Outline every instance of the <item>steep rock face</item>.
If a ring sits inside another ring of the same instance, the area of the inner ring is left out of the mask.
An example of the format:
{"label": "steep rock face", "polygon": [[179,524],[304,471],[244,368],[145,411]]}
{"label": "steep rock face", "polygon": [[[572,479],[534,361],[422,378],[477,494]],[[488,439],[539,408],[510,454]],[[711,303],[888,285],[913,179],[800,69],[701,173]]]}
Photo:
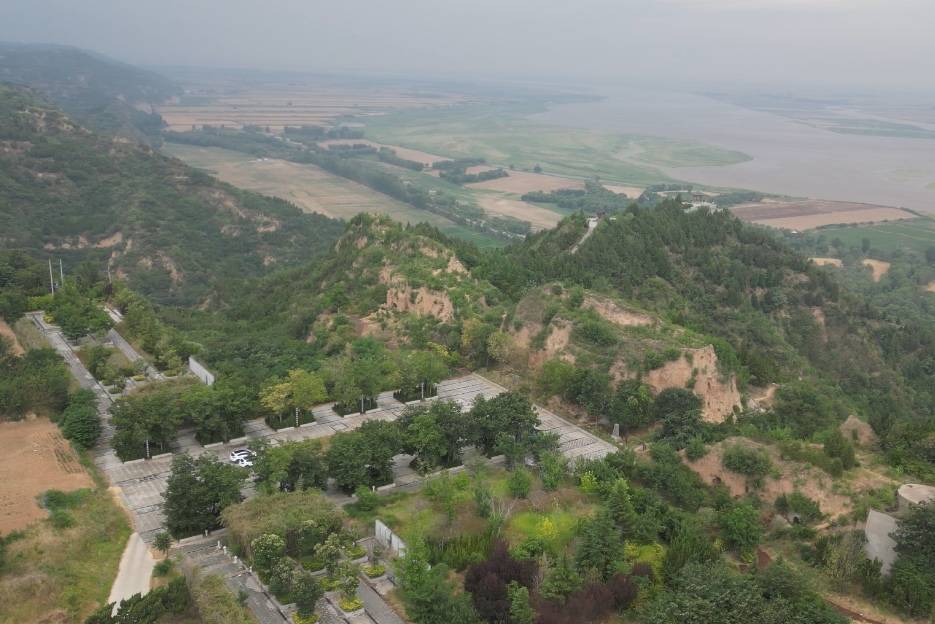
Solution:
{"label": "steep rock face", "polygon": [[448,322],[454,319],[454,305],[445,292],[434,292],[425,287],[414,289],[410,286],[391,287],[387,291],[385,306],[387,310],[405,313],[412,313],[418,316],[430,316],[444,322]]}
{"label": "steep rock face", "polygon": [[734,376],[723,377],[718,370],[717,357],[713,346],[709,345],[696,349],[684,349],[682,357],[646,374],[643,379],[657,393],[668,388],[685,388],[694,377],[694,382],[690,389],[701,398],[703,403],[702,415],[705,421],[715,423],[723,422],[737,408],[741,407],[741,396]]}

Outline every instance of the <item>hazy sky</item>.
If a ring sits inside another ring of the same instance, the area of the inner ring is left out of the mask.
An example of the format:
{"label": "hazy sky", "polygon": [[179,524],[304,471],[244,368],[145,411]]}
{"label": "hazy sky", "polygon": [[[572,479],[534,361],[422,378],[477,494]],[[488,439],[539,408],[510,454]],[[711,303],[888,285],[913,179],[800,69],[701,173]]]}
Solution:
{"label": "hazy sky", "polygon": [[134,64],[274,68],[308,70],[419,73],[453,77],[501,77],[618,82],[653,79],[715,84],[790,85],[900,88],[931,85],[935,78],[935,0],[534,0],[183,0],[1,0],[0,5],[0,40],[54,42],[89,48]]}

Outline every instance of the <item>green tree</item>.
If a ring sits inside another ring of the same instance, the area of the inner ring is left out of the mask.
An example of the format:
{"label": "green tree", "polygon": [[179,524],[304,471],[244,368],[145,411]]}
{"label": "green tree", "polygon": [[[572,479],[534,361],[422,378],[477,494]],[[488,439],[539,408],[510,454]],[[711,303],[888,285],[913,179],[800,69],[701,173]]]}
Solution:
{"label": "green tree", "polygon": [[690,440],[701,434],[701,410],[702,404],[700,398],[689,390],[678,388],[669,388],[661,392],[655,400],[654,409],[657,419],[662,422],[662,436],[678,449],[684,448]]}
{"label": "green tree", "polygon": [[262,576],[267,577],[270,573],[275,565],[285,556],[285,540],[277,534],[264,534],[254,539],[251,543],[251,551],[254,564]]}
{"label": "green tree", "polygon": [[524,468],[518,467],[510,473],[507,482],[507,486],[510,493],[514,498],[524,499],[528,496],[532,480],[530,473]]}
{"label": "green tree", "polygon": [[829,457],[839,459],[844,470],[853,468],[859,465],[853,444],[843,436],[839,430],[834,429],[827,437],[823,446],[824,451]]}
{"label": "green tree", "polygon": [[293,578],[290,594],[296,605],[298,614],[302,617],[311,617],[315,611],[315,607],[318,602],[324,595],[324,591],[319,582],[308,572],[303,570],[296,573]]}
{"label": "green tree", "polygon": [[156,549],[163,553],[163,556],[167,556],[172,544],[172,539],[170,534],[165,531],[161,531],[154,537],[154,545]]}
{"label": "green tree", "polygon": [[420,624],[476,624],[479,620],[467,594],[463,593],[455,596],[453,589],[447,579],[448,569],[443,565],[430,566],[427,559],[424,546],[418,543],[409,543],[406,556],[397,560],[396,570],[403,601],[406,607],[407,614],[411,620]]}
{"label": "green tree", "polygon": [[652,421],[654,414],[654,402],[650,388],[636,380],[623,380],[619,385],[611,401],[609,417],[611,421],[620,425],[621,432],[625,438],[633,431],[649,425]]}
{"label": "green tree", "polygon": [[682,521],[678,528],[666,551],[662,569],[663,575],[668,582],[672,582],[686,565],[693,563],[705,564],[716,561],[718,557],[718,551],[703,529],[698,523],[691,521]]}
{"label": "green tree", "polygon": [[241,500],[241,487],[245,478],[244,471],[237,467],[221,463],[215,456],[203,455],[194,460],[188,453],[174,456],[165,494],[163,509],[166,516],[166,527],[170,534],[177,539],[219,527],[219,515],[224,508]]}
{"label": "green tree", "polygon": [[509,619],[511,624],[533,624],[535,618],[535,614],[530,603],[529,589],[513,580],[508,585],[507,589],[510,602],[510,606]]}
{"label": "green tree", "polygon": [[794,381],[783,385],[776,391],[776,399],[773,413],[780,423],[791,427],[798,436],[806,438],[830,426],[837,417],[837,407],[830,397],[814,383],[803,381]]}
{"label": "green tree", "polygon": [[517,443],[531,445],[533,439],[537,434],[535,427],[538,422],[538,418],[528,398],[508,391],[488,400],[479,395],[468,415],[469,428],[473,435],[475,445],[479,447],[485,455],[492,456],[498,449],[498,435],[504,435],[509,440]]}
{"label": "green tree", "polygon": [[600,578],[606,580],[614,573],[622,551],[622,543],[619,532],[615,526],[612,514],[608,509],[601,507],[592,519],[584,521],[580,536],[580,542],[576,555],[576,562],[579,570],[583,573],[593,569]]}
{"label": "green tree", "polygon": [[722,535],[726,543],[743,554],[748,555],[753,553],[762,538],[763,530],[757,510],[750,503],[740,503],[719,512],[718,519]]}
{"label": "green tree", "polygon": [[567,475],[567,461],[561,453],[555,451],[544,453],[541,457],[539,463],[540,477],[542,481],[544,490],[553,491],[559,487]]}
{"label": "green tree", "polygon": [[97,398],[92,390],[83,389],[78,391],[71,397],[68,407],[64,411],[61,418],[63,435],[78,446],[87,449],[95,445],[101,433],[101,426],[100,417],[97,410]]}
{"label": "green tree", "polygon": [[572,593],[578,590],[582,585],[582,580],[566,555],[562,554],[554,566],[548,570],[539,588],[540,595],[547,599],[562,602]]}
{"label": "green tree", "polygon": [[629,487],[626,479],[620,478],[615,480],[609,489],[606,498],[606,505],[621,536],[626,539],[634,535],[637,519],[637,515],[631,500]]}

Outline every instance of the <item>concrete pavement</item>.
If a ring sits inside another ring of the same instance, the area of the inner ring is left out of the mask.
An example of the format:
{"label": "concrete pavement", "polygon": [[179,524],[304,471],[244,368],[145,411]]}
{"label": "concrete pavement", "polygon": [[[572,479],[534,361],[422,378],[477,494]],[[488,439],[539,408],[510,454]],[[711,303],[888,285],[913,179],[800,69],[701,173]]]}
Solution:
{"label": "concrete pavement", "polygon": [[112,586],[108,601],[115,603],[114,608],[115,613],[120,602],[136,594],[147,594],[150,588],[150,581],[153,569],[156,563],[147,546],[143,541],[138,533],[134,532],[130,536],[120,561],[117,576]]}

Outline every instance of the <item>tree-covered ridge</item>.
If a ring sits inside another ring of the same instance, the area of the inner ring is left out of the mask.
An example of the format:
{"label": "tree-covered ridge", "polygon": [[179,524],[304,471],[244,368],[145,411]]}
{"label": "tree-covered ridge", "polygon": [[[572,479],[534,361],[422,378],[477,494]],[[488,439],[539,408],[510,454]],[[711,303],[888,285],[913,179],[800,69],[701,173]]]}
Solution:
{"label": "tree-covered ridge", "polygon": [[239,190],[133,142],[89,132],[25,90],[0,86],[0,240],[7,249],[20,249],[36,254],[41,250],[63,257],[70,265],[89,258],[127,280],[132,288],[166,304],[190,305],[208,300],[222,281],[263,274],[281,265],[305,262],[329,248],[340,232],[340,223],[317,214],[304,214],[290,203]]}
{"label": "tree-covered ridge", "polygon": [[789,383],[802,377],[811,380],[814,392],[798,407],[828,416],[850,412],[865,415],[899,460],[924,473],[931,469],[932,402],[930,389],[935,385],[935,370],[925,364],[934,356],[926,327],[881,311],[879,307],[845,289],[829,271],[815,265],[767,230],[745,224],[726,212],[686,211],[678,201],[668,201],[654,208],[627,207],[610,213],[574,254],[570,251],[585,229],[584,216],[571,216],[554,230],[540,233],[504,250],[491,252],[475,272],[514,298],[536,286],[558,280],[615,295],[678,326],[724,340],[717,346],[720,363],[738,371],[740,384]]}
{"label": "tree-covered ridge", "polygon": [[30,87],[42,93],[58,106],[90,128],[146,142],[158,142],[164,123],[158,114],[145,111],[150,107],[182,92],[179,86],[161,75],[71,47],[48,45],[0,43],[0,81]]}

